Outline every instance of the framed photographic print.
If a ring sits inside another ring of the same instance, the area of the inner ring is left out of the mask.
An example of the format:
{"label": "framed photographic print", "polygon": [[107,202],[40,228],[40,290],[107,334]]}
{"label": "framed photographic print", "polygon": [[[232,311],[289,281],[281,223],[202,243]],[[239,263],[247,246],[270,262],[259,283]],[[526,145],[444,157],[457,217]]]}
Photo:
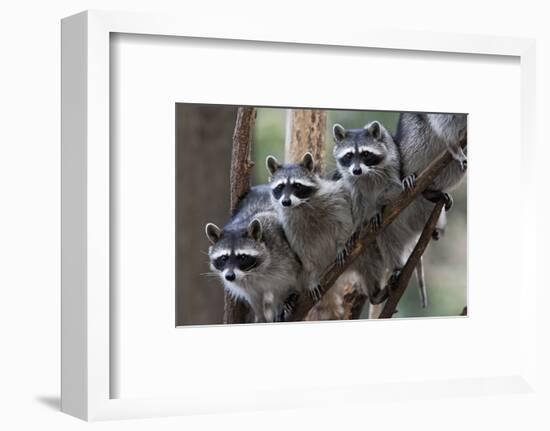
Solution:
{"label": "framed photographic print", "polygon": [[[426,254],[426,266],[438,269],[436,273],[425,275],[419,248],[407,262],[440,196],[430,189],[408,206],[402,201],[399,206],[403,213],[382,229],[390,219],[388,205],[401,196],[410,197],[423,177],[411,176],[420,173],[447,148],[435,132],[441,123],[449,131],[456,126],[455,146],[466,140],[466,114],[438,114],[287,108],[273,108],[177,103],[176,113],[176,325],[235,323],[334,320],[383,317],[453,316],[466,315],[466,169],[455,159],[446,166],[445,190],[453,189],[454,198],[448,197],[446,212],[439,208],[437,221],[424,236],[429,241],[447,237]],[[433,131],[432,142],[437,146],[421,161],[416,160],[418,128]],[[406,287],[414,270],[416,277],[415,285],[402,300],[399,286]],[[365,235],[378,233],[373,243],[358,239],[362,230]],[[428,279],[438,286],[428,304]],[[362,242],[366,244],[362,253],[356,252]],[[318,301],[308,299],[314,294],[320,295]],[[223,228],[208,220],[222,221]],[[224,296],[221,287],[226,289],[224,321]],[[375,221],[382,226],[373,230]],[[467,157],[459,150],[464,163]]]}
{"label": "framed photographic print", "polygon": [[[536,392],[536,228],[531,219],[537,193],[530,167],[536,155],[532,126],[534,108],[534,44],[531,40],[454,35],[398,34],[386,32],[332,33],[224,24],[203,28],[191,18],[92,11],[62,20],[62,410],[86,420],[94,420],[321,405],[335,401],[392,399],[396,391],[405,399]],[[369,371],[344,380],[337,364],[351,358]],[[522,216],[521,235],[501,236]],[[509,195],[522,196],[510,212]],[[511,157],[518,173],[508,176]]]}

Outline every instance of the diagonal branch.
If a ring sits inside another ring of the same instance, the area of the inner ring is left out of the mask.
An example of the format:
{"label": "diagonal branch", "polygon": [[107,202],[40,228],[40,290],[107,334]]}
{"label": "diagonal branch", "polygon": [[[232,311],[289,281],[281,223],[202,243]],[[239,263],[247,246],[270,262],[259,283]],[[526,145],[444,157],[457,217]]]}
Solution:
{"label": "diagonal branch", "polygon": [[429,218],[417,243],[403,268],[402,269],[396,281],[380,315],[379,318],[391,318],[395,314],[397,306],[407,287],[414,271],[429,243],[444,205],[444,201],[440,200],[435,206]]}
{"label": "diagonal branch", "polygon": [[[254,165],[250,158],[253,134],[256,116],[256,109],[252,107],[239,107],[233,137],[233,141],[230,180],[230,206],[232,213],[240,199],[249,191],[251,182],[250,183],[251,170]],[[246,323],[250,314],[250,310],[248,306],[244,301],[235,299],[225,290],[224,303],[224,323]]]}
{"label": "diagonal branch", "polygon": [[[395,201],[384,208],[382,217],[383,221],[379,229],[375,231],[371,231],[367,227],[363,227],[360,233],[357,241],[344,260],[340,265],[335,261],[326,269],[321,278],[319,288],[321,296],[327,292],[338,278],[364,251],[368,245],[374,242],[379,232],[386,228],[409,205],[425,190],[432,184],[434,179],[440,174],[447,165],[453,161],[452,155],[448,151],[444,151],[425,168],[417,178],[415,186],[411,189],[403,192]],[[297,321],[302,320],[315,303],[309,295],[301,295],[299,299],[293,314],[290,320]],[[465,141],[460,145],[464,148],[467,145]]]}

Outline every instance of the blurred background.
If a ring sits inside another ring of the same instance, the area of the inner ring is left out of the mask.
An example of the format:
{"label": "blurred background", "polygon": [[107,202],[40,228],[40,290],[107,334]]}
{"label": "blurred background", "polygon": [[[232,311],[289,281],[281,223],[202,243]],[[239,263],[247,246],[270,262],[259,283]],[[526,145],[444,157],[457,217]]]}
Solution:
{"label": "blurred background", "polygon": [[[223,323],[223,289],[220,280],[203,274],[209,272],[207,255],[208,243],[204,234],[204,225],[211,221],[222,226],[228,218],[229,206],[229,178],[232,138],[237,110],[235,106],[176,104],[176,229],[177,241],[176,264],[176,325]],[[399,305],[396,317],[426,317],[459,315],[467,303],[467,182],[465,181],[452,193],[455,203],[451,211],[447,213],[447,227],[445,235],[440,241],[431,241],[424,257],[425,276],[428,292],[429,306],[425,309],[420,308],[415,276]],[[253,184],[265,183],[268,179],[264,161],[269,154],[284,161],[284,149],[286,110],[282,108],[258,108],[253,144],[252,157],[256,164],[253,170]],[[370,121],[378,120],[393,134],[396,128],[399,112],[327,110],[326,143],[326,172],[331,173],[335,168],[332,152],[333,142],[331,132],[332,125],[337,122],[348,128],[360,128]],[[367,316],[366,306],[362,318]]]}

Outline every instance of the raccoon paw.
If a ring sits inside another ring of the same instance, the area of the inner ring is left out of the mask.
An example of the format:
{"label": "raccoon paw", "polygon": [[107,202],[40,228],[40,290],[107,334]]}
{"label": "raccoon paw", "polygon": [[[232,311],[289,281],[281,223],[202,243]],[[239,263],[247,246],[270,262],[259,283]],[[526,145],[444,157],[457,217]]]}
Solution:
{"label": "raccoon paw", "polygon": [[466,172],[467,168],[467,159],[465,156],[457,160],[460,166],[460,168],[462,172]]}
{"label": "raccoon paw", "polygon": [[337,256],[336,261],[338,266],[342,266],[356,244],[358,239],[359,239],[360,232],[356,230],[346,242],[344,248]]}
{"label": "raccoon paw", "polygon": [[290,315],[294,310],[295,309],[294,304],[284,304],[282,311],[282,316],[285,317],[288,315]]}
{"label": "raccoon paw", "polygon": [[385,287],[379,290],[369,298],[372,305],[377,305],[387,300],[389,296],[393,293],[396,287],[399,276],[402,270],[395,270],[391,275]]}
{"label": "raccoon paw", "polygon": [[376,305],[380,304],[385,301],[389,296],[390,295],[390,291],[387,286],[382,289],[380,289],[369,297],[369,301],[372,305]]}
{"label": "raccoon paw", "polygon": [[437,241],[441,239],[444,233],[442,229],[436,228],[432,233],[432,239]]}
{"label": "raccoon paw", "polygon": [[416,184],[416,178],[417,180],[416,174],[412,174],[410,175],[405,177],[402,181],[402,186],[404,190],[409,190],[413,188]]}
{"label": "raccoon paw", "polygon": [[379,229],[381,224],[382,224],[382,213],[378,212],[370,219],[368,224],[371,231],[375,231]]}
{"label": "raccoon paw", "polygon": [[348,254],[347,247],[346,248],[340,251],[337,255],[335,260],[336,266],[341,267],[343,266],[347,258]]}
{"label": "raccoon paw", "polygon": [[443,199],[445,206],[445,210],[448,211],[452,208],[453,204],[453,200],[450,194],[444,192],[431,190],[426,190],[422,193],[424,198],[431,202],[436,203]]}
{"label": "raccoon paw", "polygon": [[449,211],[452,208],[454,201],[451,195],[447,193],[443,193],[442,199],[444,200],[445,207],[445,211]]}
{"label": "raccoon paw", "polygon": [[355,231],[346,243],[346,249],[348,252],[349,253],[350,252],[352,248],[354,248],[357,241],[359,239],[360,233],[359,231]]}
{"label": "raccoon paw", "polygon": [[296,308],[296,306],[299,296],[297,293],[291,293],[285,301],[283,305],[279,314],[279,321],[283,322],[287,321],[294,312]]}
{"label": "raccoon paw", "polygon": [[388,289],[389,290],[388,294],[394,291],[398,281],[401,273],[401,269],[395,269],[392,273],[388,280],[387,284],[384,289]]}
{"label": "raccoon paw", "polygon": [[320,301],[321,297],[321,292],[319,283],[312,288],[310,288],[308,292],[310,296],[314,303],[314,304]]}

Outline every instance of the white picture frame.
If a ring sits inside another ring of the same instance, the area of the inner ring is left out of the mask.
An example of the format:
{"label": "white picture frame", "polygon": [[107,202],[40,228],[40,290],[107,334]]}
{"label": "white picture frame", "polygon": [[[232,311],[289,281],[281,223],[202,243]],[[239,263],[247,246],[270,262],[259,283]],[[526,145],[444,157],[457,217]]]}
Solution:
{"label": "white picture frame", "polygon": [[[110,46],[112,34],[154,35],[216,40],[262,42],[338,47],[376,48],[406,52],[458,53],[516,57],[520,60],[520,93],[522,166],[521,175],[521,214],[524,219],[521,246],[521,264],[517,275],[521,281],[521,299],[517,319],[522,338],[518,362],[522,371],[499,377],[481,375],[426,382],[403,381],[399,383],[373,382],[371,386],[351,385],[337,389],[342,402],[349,400],[391,399],[397,387],[404,399],[446,396],[512,393],[538,393],[539,370],[536,366],[537,322],[536,302],[536,225],[528,222],[536,212],[537,187],[532,169],[536,155],[534,130],[535,106],[535,47],[534,40],[485,36],[386,32],[374,31],[325,33],[282,28],[278,25],[232,26],[230,22],[204,27],[192,18],[118,12],[87,11],[62,20],[62,407],[62,411],[86,420],[100,420],[212,412],[319,405],[333,400],[334,387],[305,387],[289,394],[281,388],[263,390],[257,382],[236,397],[220,388],[219,394],[194,396],[188,391],[177,397],[110,397],[114,390],[112,376],[118,371],[111,358],[119,343],[112,331],[110,256],[110,142],[112,138],[110,124]],[[254,331],[273,331],[269,327],[255,326]],[[364,327],[356,325],[351,327],[358,335]]]}

